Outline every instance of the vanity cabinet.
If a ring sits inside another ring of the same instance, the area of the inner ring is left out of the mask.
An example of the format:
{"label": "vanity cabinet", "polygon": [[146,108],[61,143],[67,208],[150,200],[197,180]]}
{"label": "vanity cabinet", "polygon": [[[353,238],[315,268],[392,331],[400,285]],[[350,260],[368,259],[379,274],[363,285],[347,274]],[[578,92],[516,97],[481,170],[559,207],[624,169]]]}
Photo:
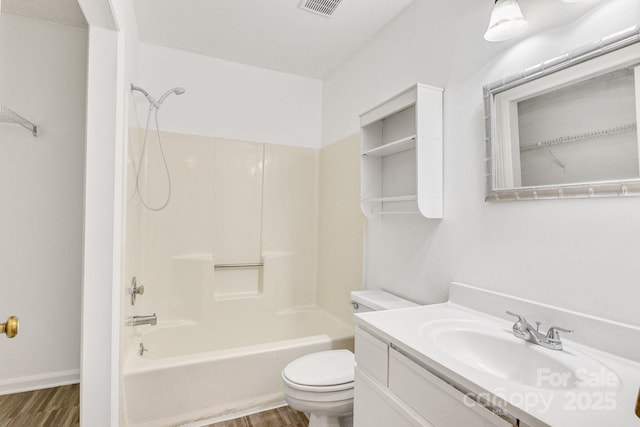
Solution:
{"label": "vanity cabinet", "polygon": [[403,352],[401,348],[369,332],[358,326],[356,332],[355,358],[356,362],[354,412],[354,427],[422,426],[443,427],[454,426],[477,427],[509,427],[518,425],[518,420],[509,416],[501,416],[474,401],[458,388],[436,375],[427,367]]}
{"label": "vanity cabinet", "polygon": [[427,218],[443,218],[443,89],[420,84],[416,84],[390,99],[360,115],[361,137],[361,205],[363,213],[369,218],[402,214],[420,214]]}

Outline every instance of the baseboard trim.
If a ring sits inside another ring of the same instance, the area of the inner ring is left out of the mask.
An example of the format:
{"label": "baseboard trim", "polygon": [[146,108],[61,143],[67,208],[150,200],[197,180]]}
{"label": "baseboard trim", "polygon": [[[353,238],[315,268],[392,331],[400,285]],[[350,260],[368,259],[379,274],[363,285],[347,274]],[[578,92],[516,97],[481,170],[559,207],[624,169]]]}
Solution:
{"label": "baseboard trim", "polygon": [[54,387],[72,384],[76,384],[80,382],[80,371],[77,369],[75,370],[62,371],[39,375],[0,380],[0,395],[4,395]]}

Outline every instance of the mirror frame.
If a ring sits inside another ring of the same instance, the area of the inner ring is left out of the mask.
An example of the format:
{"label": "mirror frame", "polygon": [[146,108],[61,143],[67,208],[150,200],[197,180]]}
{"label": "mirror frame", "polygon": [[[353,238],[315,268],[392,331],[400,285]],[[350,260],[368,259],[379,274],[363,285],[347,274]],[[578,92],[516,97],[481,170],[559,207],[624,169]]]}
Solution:
{"label": "mirror frame", "polygon": [[[485,116],[485,164],[486,194],[485,201],[499,201],[609,197],[640,196],[640,177],[632,179],[536,186],[507,188],[497,188],[494,160],[498,157],[496,152],[500,147],[502,156],[511,154],[505,152],[492,137],[496,134],[495,129],[499,126],[496,111],[496,95],[521,85],[618,50],[640,42],[640,24],[633,27],[566,53],[489,84],[483,87],[484,106]],[[636,93],[640,94],[640,89],[636,86]]]}

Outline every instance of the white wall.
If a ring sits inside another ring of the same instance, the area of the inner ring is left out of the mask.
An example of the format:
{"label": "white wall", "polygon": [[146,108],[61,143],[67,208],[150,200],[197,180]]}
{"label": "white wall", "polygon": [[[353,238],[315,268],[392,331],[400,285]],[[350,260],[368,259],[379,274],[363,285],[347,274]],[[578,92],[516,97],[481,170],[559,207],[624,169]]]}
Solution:
{"label": "white wall", "polygon": [[[444,301],[447,297],[448,282],[454,280],[625,322],[640,324],[638,312],[640,265],[636,257],[640,250],[640,198],[484,203],[484,158],[482,90],[483,85],[574,48],[637,24],[640,13],[640,2],[633,0],[588,1],[574,4],[557,1],[521,0],[523,11],[531,19],[533,31],[513,42],[491,44],[482,39],[487,24],[492,2],[416,0],[360,52],[324,82],[323,115],[324,144],[330,144],[358,131],[358,114],[417,81],[445,88],[445,218],[438,221],[396,218],[368,221],[365,281],[370,288],[383,287],[423,302]],[[543,28],[541,22],[552,23]]]}
{"label": "white wall", "polygon": [[[321,119],[322,81],[245,65],[154,45],[142,43],[140,47],[139,80],[133,83],[142,87],[156,98],[169,89],[178,86],[184,87],[186,92],[179,96],[173,95],[164,103],[160,113],[161,130],[166,131],[241,140],[316,148],[321,146]],[[148,104],[143,95],[137,92],[134,96],[139,119],[139,123],[129,123],[133,127],[145,127]]]}
{"label": "white wall", "polygon": [[0,102],[37,124],[41,134],[35,139],[30,132],[16,125],[0,124],[0,198],[2,205],[0,216],[0,320],[14,314],[20,318],[19,335],[11,340],[0,337],[0,350],[3,362],[0,366],[0,394],[78,381],[80,364],[80,305],[82,266],[83,194],[84,175],[87,31],[2,12],[0,19]]}

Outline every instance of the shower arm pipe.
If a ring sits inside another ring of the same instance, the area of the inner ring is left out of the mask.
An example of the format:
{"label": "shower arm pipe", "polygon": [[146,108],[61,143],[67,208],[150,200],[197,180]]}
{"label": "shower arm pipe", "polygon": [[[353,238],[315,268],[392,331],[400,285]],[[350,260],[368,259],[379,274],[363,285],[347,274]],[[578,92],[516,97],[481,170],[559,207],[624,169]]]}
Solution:
{"label": "shower arm pipe", "polygon": [[147,91],[140,87],[136,86],[132,83],[131,84],[131,92],[136,91],[138,91],[142,93],[145,97],[149,103],[149,108],[150,110],[154,108],[159,108],[159,106],[156,102],[155,100]]}
{"label": "shower arm pipe", "polygon": [[147,97],[149,97],[150,96],[148,92],[140,87],[136,86],[132,83],[131,82],[130,88],[131,86],[131,91],[138,91],[142,93]]}

